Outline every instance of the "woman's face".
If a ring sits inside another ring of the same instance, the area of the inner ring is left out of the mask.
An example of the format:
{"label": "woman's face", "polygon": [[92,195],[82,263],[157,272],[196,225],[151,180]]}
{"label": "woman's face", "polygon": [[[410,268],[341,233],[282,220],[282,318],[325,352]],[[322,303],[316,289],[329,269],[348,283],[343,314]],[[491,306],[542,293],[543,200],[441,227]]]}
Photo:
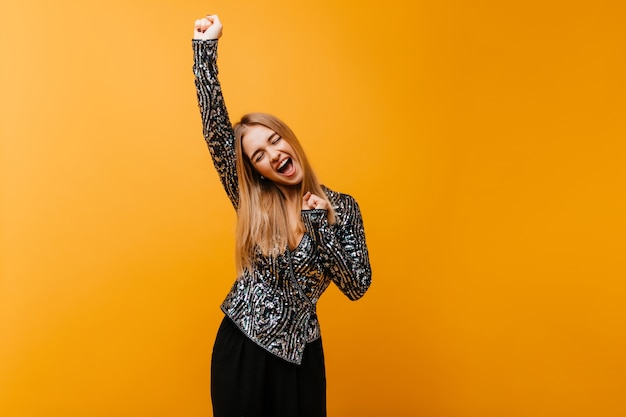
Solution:
{"label": "woman's face", "polygon": [[242,138],[242,149],[249,159],[253,166],[260,175],[280,186],[293,186],[301,183],[303,178],[303,171],[298,159],[293,149],[289,143],[272,130],[262,125],[253,125],[247,127]]}

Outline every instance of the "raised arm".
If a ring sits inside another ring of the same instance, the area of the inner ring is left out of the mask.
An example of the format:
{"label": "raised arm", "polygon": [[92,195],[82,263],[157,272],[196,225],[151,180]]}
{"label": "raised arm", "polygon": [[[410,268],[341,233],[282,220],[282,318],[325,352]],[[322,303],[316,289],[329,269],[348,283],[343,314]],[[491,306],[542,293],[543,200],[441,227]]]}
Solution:
{"label": "raised arm", "polygon": [[203,134],[206,141],[216,170],[223,186],[234,207],[238,208],[238,182],[236,170],[236,160],[234,136],[232,127],[224,101],[218,77],[217,58],[217,45],[222,33],[222,25],[217,16],[213,15],[195,21],[193,42],[194,62],[193,68],[198,101],[203,125]]}

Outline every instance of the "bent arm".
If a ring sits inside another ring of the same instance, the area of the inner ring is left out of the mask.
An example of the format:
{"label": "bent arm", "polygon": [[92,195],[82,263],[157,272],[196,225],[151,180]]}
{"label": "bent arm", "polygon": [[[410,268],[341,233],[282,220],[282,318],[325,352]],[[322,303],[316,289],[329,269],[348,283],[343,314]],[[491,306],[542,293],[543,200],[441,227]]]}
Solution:
{"label": "bent arm", "polygon": [[326,214],[326,210],[302,210],[302,216],[305,226],[316,242],[324,263],[325,269],[334,283],[350,300],[357,300],[363,296],[371,284],[371,271],[362,218],[358,204],[353,198],[347,195],[341,195],[336,211],[337,220],[334,225],[329,225]]}
{"label": "bent arm", "polygon": [[220,178],[221,183],[234,207],[238,208],[238,180],[236,170],[235,140],[233,131],[224,101],[220,84],[218,79],[217,56],[218,39],[204,40],[193,39],[192,43],[194,54],[194,63],[193,67],[198,103],[202,119],[203,135],[206,141],[216,170]]}

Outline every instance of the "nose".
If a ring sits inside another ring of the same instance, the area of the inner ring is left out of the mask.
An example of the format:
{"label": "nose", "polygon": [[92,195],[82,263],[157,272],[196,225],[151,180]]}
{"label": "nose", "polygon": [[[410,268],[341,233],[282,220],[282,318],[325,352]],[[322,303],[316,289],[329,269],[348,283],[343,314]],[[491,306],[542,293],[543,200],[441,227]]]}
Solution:
{"label": "nose", "polygon": [[268,151],[270,158],[271,161],[275,161],[279,160],[280,156],[280,151],[273,149]]}

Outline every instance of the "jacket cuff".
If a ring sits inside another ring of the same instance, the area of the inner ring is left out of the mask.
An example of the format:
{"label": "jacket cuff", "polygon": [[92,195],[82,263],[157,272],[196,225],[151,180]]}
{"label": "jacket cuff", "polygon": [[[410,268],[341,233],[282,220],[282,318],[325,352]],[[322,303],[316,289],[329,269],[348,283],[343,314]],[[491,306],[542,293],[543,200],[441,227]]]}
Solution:
{"label": "jacket cuff", "polygon": [[213,75],[218,75],[217,60],[217,51],[218,41],[217,39],[209,40],[192,39],[192,45],[194,53],[194,71],[196,76],[200,77],[203,71],[210,71]]}
{"label": "jacket cuff", "polygon": [[311,210],[301,210],[301,217],[307,231],[312,232],[318,229],[322,226],[327,223],[327,210],[323,209],[315,209]]}

